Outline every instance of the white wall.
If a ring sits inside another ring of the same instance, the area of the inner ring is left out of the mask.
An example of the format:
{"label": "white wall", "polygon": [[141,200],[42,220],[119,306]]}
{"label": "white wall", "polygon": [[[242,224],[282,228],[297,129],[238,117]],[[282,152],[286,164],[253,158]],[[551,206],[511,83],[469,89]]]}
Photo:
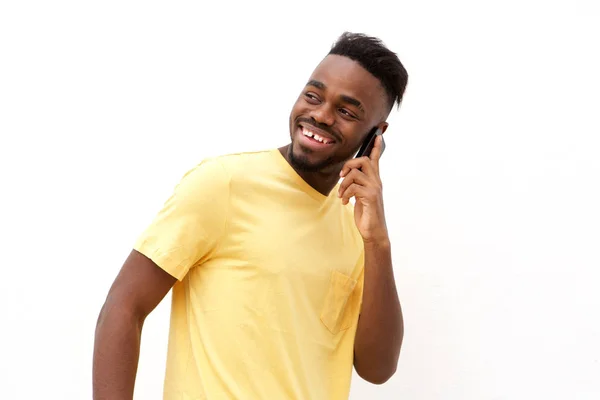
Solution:
{"label": "white wall", "polygon": [[[343,29],[380,36],[401,57],[411,76],[403,107],[391,117],[382,165],[388,222],[393,241],[395,273],[405,314],[406,334],[398,374],[380,388],[354,379],[351,399],[600,399],[599,241],[600,237],[600,121],[599,4],[592,1],[456,1],[336,2],[218,2],[62,1],[7,1],[0,3],[0,226],[2,274],[0,280],[0,399],[91,399],[91,358],[96,317],[107,291],[137,235],[162,204],[183,172],[207,155],[275,147],[286,143],[289,111],[304,82]],[[136,399],[160,399],[165,359],[169,304],[167,300],[151,315],[144,329]]]}

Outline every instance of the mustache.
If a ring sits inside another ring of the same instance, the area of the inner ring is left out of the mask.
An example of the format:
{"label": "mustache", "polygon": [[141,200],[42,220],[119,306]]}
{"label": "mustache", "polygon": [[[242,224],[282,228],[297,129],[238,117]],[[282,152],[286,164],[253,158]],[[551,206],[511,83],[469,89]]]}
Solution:
{"label": "mustache", "polygon": [[316,128],[321,130],[327,133],[337,141],[341,141],[340,135],[339,135],[335,132],[334,132],[326,125],[319,124],[318,122],[313,119],[300,117],[302,118],[297,119],[296,123],[304,123],[305,125],[309,125]]}

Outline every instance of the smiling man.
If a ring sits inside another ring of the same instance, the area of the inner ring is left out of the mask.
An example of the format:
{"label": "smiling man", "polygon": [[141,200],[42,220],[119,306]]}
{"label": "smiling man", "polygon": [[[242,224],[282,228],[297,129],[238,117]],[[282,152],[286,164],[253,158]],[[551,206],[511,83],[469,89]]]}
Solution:
{"label": "smiling man", "polygon": [[372,130],[386,131],[389,112],[402,100],[408,76],[399,59],[376,38],[345,32],[313,72],[291,111],[290,122],[291,143],[278,149],[221,156],[205,160],[185,174],[154,220],[142,233],[110,289],[97,323],[93,367],[93,399],[132,399],[139,355],[142,326],[145,319],[172,288],[171,322],[164,392],[164,399],[296,399],[327,400],[348,399],[353,365],[360,377],[377,385],[386,382],[396,371],[403,335],[402,313],[394,281],[390,242],[385,221],[379,165],[383,139],[379,135],[369,156],[353,158]]}

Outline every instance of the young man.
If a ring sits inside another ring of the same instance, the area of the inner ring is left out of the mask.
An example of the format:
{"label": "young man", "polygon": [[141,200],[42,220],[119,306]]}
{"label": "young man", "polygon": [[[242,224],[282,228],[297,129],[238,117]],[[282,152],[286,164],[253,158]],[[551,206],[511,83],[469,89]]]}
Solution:
{"label": "young man", "polygon": [[[369,157],[352,158],[373,128],[387,130],[387,118],[395,103],[400,104],[409,77],[399,59],[377,39],[359,34],[344,33],[314,71],[290,112],[290,145],[268,151],[228,155],[204,160],[186,174],[151,224],[140,237],[113,284],[99,316],[94,349],[93,380],[94,399],[132,399],[144,319],[173,287],[170,330],[164,399],[184,399],[296,399],[327,400],[348,399],[353,366],[363,379],[376,384],[385,383],[396,371],[403,334],[403,320],[392,269],[390,244],[384,213],[379,165],[383,142],[379,136]],[[348,202],[354,196],[355,206]]]}

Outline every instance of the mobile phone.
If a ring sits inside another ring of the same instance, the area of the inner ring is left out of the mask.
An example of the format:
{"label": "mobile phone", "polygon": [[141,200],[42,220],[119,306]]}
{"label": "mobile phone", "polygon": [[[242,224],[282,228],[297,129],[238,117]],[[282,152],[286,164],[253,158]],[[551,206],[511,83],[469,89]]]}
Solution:
{"label": "mobile phone", "polygon": [[[377,136],[381,136],[383,132],[378,127],[374,127],[369,133],[366,138],[361,147],[354,158],[358,158],[364,156],[369,156],[374,146]],[[385,149],[385,143],[382,136],[382,140],[381,155],[382,155]]]}

